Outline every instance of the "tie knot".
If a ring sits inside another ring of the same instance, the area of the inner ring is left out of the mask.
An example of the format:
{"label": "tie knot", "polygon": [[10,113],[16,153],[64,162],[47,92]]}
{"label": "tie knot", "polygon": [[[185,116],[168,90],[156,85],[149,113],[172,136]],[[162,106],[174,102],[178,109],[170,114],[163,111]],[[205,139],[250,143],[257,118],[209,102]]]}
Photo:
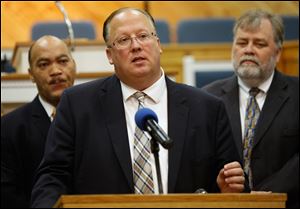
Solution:
{"label": "tie knot", "polygon": [[141,106],[142,105],[144,104],[144,99],[146,95],[144,92],[141,92],[139,91],[137,92],[133,95],[135,99],[136,98]]}
{"label": "tie knot", "polygon": [[256,96],[260,91],[260,89],[256,87],[252,87],[249,91],[249,94],[254,97],[256,97]]}

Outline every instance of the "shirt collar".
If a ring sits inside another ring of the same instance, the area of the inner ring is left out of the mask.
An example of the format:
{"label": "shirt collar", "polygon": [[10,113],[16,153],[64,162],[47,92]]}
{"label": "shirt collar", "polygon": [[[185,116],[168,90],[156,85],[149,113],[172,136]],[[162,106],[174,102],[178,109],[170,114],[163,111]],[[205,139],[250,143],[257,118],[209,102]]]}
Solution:
{"label": "shirt collar", "polygon": [[51,118],[52,112],[55,107],[51,105],[51,104],[46,101],[39,95],[39,100],[44,108],[48,116]]}
{"label": "shirt collar", "polygon": [[[147,96],[149,98],[155,103],[159,103],[163,94],[166,89],[166,85],[165,74],[162,68],[161,67],[162,74],[160,78],[152,85],[143,91]],[[132,88],[121,81],[120,80],[123,97],[123,101],[126,102],[131,96],[139,90],[137,90]]]}
{"label": "shirt collar", "polygon": [[[258,86],[258,87],[263,93],[267,93],[271,85],[274,75],[274,70],[271,75],[268,79]],[[248,94],[248,93],[250,89],[242,80],[239,76],[238,78],[238,83],[241,89]]]}

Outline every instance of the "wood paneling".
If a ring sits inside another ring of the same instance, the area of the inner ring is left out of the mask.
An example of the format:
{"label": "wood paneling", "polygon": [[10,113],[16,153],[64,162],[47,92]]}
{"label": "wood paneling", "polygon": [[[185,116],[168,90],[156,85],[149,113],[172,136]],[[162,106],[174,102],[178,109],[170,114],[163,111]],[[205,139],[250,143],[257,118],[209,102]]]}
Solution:
{"label": "wood paneling", "polygon": [[[34,24],[39,21],[63,21],[63,16],[56,6],[54,1],[5,1],[1,3],[1,48],[13,48],[16,42],[26,42],[31,40],[31,29]],[[143,1],[70,1],[61,1],[66,10],[70,19],[73,21],[80,20],[91,20],[96,27],[97,39],[102,41],[102,26],[104,21],[111,12],[121,7],[130,7],[143,8]]]}
{"label": "wood paneling", "polygon": [[284,208],[287,197],[286,193],[257,194],[236,193],[228,194],[224,193],[220,194],[215,194],[179,194],[157,195],[136,195],[132,194],[120,195],[62,195],[54,206],[54,208]]}
{"label": "wood paneling", "polygon": [[277,14],[284,15],[299,15],[299,1],[198,1],[174,1],[170,2],[166,1],[159,1],[155,2],[150,2],[149,7],[151,13],[155,18],[159,18],[167,20],[170,24],[171,30],[171,39],[174,43],[176,40],[176,26],[179,20],[187,18],[203,18],[214,17],[218,18],[223,17],[228,17],[237,18],[246,11],[250,9],[263,9]]}
{"label": "wood paneling", "polygon": [[[253,8],[259,8],[268,10],[280,14],[299,15],[299,1],[252,1],[244,2],[230,1],[226,2],[222,1],[165,1],[148,1],[149,10],[154,17],[165,19],[170,23],[171,27],[172,41],[176,41],[176,25],[179,20],[184,18],[199,17],[237,17],[246,10]],[[13,48],[16,42],[25,42],[30,40],[32,27],[35,22],[47,20],[63,20],[63,16],[56,7],[53,1],[1,1],[1,48]],[[112,11],[118,8],[127,6],[140,8],[144,7],[144,1],[62,1],[63,4],[71,20],[89,20],[93,21],[96,27],[97,35],[97,40],[102,40],[102,26],[105,19]]]}

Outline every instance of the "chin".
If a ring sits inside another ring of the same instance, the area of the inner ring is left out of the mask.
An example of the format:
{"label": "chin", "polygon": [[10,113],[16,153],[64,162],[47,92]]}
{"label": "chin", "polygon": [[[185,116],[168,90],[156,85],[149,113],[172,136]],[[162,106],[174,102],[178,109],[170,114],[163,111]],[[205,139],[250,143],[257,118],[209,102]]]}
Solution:
{"label": "chin", "polygon": [[133,74],[137,77],[141,77],[146,76],[152,73],[150,68],[149,68],[145,66],[141,67],[135,68]]}
{"label": "chin", "polygon": [[60,98],[62,94],[65,89],[62,89],[54,91],[51,93],[51,96],[56,98]]}
{"label": "chin", "polygon": [[261,70],[259,68],[255,67],[239,67],[237,71],[238,75],[242,78],[247,79],[256,79],[261,78]]}

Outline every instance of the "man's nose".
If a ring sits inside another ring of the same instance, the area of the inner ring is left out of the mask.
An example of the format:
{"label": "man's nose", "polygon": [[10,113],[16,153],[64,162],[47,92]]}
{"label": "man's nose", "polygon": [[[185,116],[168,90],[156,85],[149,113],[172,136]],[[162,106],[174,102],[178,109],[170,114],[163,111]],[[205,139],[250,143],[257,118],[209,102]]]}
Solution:
{"label": "man's nose", "polygon": [[132,37],[131,40],[131,47],[134,48],[140,48],[141,46],[141,44],[137,38],[138,37]]}
{"label": "man's nose", "polygon": [[250,43],[244,48],[244,52],[247,54],[254,54],[254,47],[252,43]]}
{"label": "man's nose", "polygon": [[58,65],[60,64],[54,63],[53,63],[50,70],[50,75],[57,75],[62,73],[62,70],[60,66]]}

